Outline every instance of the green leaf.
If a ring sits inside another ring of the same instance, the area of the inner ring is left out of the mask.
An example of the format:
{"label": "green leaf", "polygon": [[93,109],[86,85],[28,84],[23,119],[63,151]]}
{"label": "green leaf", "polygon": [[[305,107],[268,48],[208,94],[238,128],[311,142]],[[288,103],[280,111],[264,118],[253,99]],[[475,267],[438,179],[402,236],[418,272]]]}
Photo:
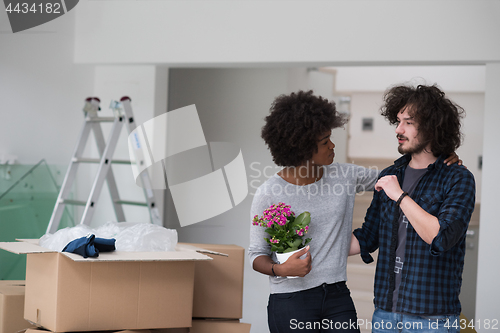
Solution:
{"label": "green leaf", "polygon": [[283,253],[287,253],[292,252],[299,249],[297,248],[299,247],[291,247],[283,251]]}
{"label": "green leaf", "polygon": [[297,247],[302,244],[302,239],[300,238],[298,238],[294,240],[292,246],[293,247],[299,248]]}
{"label": "green leaf", "polygon": [[278,231],[272,228],[268,228],[264,231],[267,231],[265,232],[272,236],[276,235],[278,232]]}
{"label": "green leaf", "polygon": [[297,216],[292,224],[293,226],[304,225],[304,226],[309,224],[310,222],[310,213],[306,211],[306,212],[301,213],[299,216]]}
{"label": "green leaf", "polygon": [[304,246],[308,244],[311,240],[311,238],[307,238],[305,241]]}

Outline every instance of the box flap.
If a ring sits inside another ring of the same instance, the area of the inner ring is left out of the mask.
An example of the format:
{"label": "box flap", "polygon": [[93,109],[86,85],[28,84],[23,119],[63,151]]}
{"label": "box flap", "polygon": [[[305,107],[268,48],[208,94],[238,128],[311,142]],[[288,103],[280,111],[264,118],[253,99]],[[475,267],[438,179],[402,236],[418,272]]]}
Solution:
{"label": "box flap", "polygon": [[[225,256],[229,255],[207,250],[183,243],[179,243],[176,247],[176,251],[162,252],[127,252],[123,251],[101,252],[97,258],[84,258],[81,256],[73,253],[61,252],[62,254],[75,261],[98,261],[103,262],[126,261],[189,261],[212,260],[212,258],[202,253]],[[19,242],[0,242],[0,248],[16,254],[47,253],[59,252],[38,246],[38,239],[15,239]]]}
{"label": "box flap", "polygon": [[14,240],[22,242],[31,243],[37,245],[39,245],[39,239],[25,239],[17,238]]}
{"label": "box flap", "polygon": [[103,252],[99,254],[99,257],[95,258],[84,258],[77,254],[65,252],[61,253],[74,261],[81,262],[90,262],[95,261],[104,262],[127,261],[196,261],[213,260],[212,258],[203,254],[193,251],[180,251],[158,252],[134,252],[115,251],[111,252]]}
{"label": "box flap", "polygon": [[209,250],[197,247],[187,243],[178,243],[176,247],[176,250],[179,251],[192,251],[201,253],[205,253],[210,254],[223,256],[228,257],[228,254],[223,253]]}
{"label": "box flap", "polygon": [[44,248],[36,244],[22,241],[20,242],[0,242],[0,248],[13,253],[18,254],[39,253],[41,253],[58,252],[56,251]]}
{"label": "box flap", "polygon": [[10,287],[10,286],[19,287],[25,287],[25,280],[0,280],[0,288],[7,286]]}
{"label": "box flap", "polygon": [[[1,280],[0,283],[0,294],[9,296],[12,295],[24,295],[25,293],[25,281],[23,280]],[[1,309],[1,305],[0,303],[0,307]]]}

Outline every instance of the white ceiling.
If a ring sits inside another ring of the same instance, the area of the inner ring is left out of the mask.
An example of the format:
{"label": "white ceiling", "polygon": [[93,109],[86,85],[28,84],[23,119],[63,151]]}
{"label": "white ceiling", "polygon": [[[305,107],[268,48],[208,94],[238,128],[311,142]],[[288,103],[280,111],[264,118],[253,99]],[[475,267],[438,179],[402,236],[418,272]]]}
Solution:
{"label": "white ceiling", "polygon": [[377,92],[384,91],[389,87],[393,85],[409,81],[413,83],[430,85],[437,84],[446,92],[485,92],[485,66],[477,65],[464,66],[378,66],[374,67],[364,66],[336,67],[330,67],[322,68],[328,71],[334,70],[336,73],[336,85],[335,90],[342,93],[357,92]]}

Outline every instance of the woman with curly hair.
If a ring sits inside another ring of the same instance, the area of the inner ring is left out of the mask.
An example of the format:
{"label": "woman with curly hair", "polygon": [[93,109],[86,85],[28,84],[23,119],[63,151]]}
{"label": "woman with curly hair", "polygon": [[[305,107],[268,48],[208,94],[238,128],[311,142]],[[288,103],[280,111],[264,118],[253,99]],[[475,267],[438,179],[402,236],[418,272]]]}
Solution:
{"label": "woman with curly hair", "polygon": [[[276,258],[264,238],[268,238],[263,227],[251,226],[249,254],[254,270],[270,276],[270,296],[268,306],[268,323],[271,332],[290,332],[301,328],[308,332],[329,332],[342,327],[348,332],[358,332],[356,311],[346,284],[346,267],[352,228],[352,217],[355,193],[365,190],[373,190],[379,172],[350,164],[333,163],[335,145],[331,140],[331,129],[343,126],[347,120],[337,111],[334,103],[313,95],[312,91],[300,92],[278,96],[273,103],[262,130],[262,136],[268,147],[275,163],[284,168],[262,184],[255,194],[251,210],[252,217],[260,214],[272,204],[285,203],[295,212],[310,211],[311,219],[307,236],[312,239],[310,245],[290,257],[285,263],[276,264]],[[300,278],[287,278],[287,276],[299,276]]]}
{"label": "woman with curly hair", "polygon": [[[347,120],[337,112],[335,103],[314,95],[312,91],[300,92],[278,96],[272,105],[261,134],[269,149],[275,163],[283,168],[259,187],[252,203],[251,216],[260,215],[273,204],[286,203],[295,212],[310,211],[311,220],[307,236],[312,239],[309,246],[294,254],[285,263],[277,264],[276,258],[265,238],[269,238],[264,229],[256,224],[251,226],[250,236],[249,257],[254,270],[269,276],[271,294],[268,303],[268,321],[270,332],[293,332],[299,329],[305,332],[331,332],[335,331],[358,332],[356,311],[347,286],[346,265],[350,247],[354,201],[356,193],[373,189],[378,177],[378,171],[351,164],[334,163],[334,144],[331,140],[331,129],[343,126]],[[301,278],[288,278],[295,275]]]}

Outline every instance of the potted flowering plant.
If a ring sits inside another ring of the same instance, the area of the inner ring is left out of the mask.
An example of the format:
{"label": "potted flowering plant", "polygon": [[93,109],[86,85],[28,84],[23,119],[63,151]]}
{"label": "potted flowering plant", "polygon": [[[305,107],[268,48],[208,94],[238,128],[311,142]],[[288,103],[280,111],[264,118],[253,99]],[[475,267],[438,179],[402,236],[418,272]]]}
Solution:
{"label": "potted flowering plant", "polygon": [[303,236],[308,233],[310,220],[310,213],[306,211],[295,217],[295,213],[291,210],[291,206],[284,203],[279,203],[278,205],[274,204],[265,210],[262,216],[255,215],[252,222],[253,225],[265,227],[270,237],[265,239],[271,246],[271,250],[279,254],[284,253],[288,253],[299,250],[308,244],[312,240],[310,238],[303,240]]}

